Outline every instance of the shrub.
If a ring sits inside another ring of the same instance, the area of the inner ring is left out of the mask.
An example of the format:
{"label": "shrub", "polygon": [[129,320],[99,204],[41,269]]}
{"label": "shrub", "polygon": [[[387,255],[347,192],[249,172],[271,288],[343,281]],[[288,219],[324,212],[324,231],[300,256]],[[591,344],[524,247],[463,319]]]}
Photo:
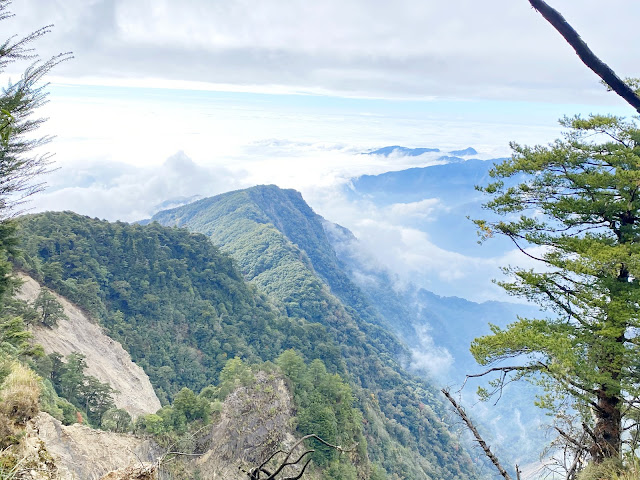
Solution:
{"label": "shrub", "polygon": [[18,425],[23,425],[29,420],[38,414],[39,410],[40,385],[37,375],[31,370],[16,362],[13,364],[11,372],[6,378],[2,385],[2,389],[0,392],[0,413],[3,413]]}
{"label": "shrub", "polygon": [[117,408],[111,408],[102,415],[101,424],[102,429],[122,433],[130,431],[132,428],[132,419],[130,414],[125,410]]}
{"label": "shrub", "polygon": [[18,443],[17,435],[18,431],[11,420],[6,414],[0,413],[0,450],[3,450],[12,445]]}

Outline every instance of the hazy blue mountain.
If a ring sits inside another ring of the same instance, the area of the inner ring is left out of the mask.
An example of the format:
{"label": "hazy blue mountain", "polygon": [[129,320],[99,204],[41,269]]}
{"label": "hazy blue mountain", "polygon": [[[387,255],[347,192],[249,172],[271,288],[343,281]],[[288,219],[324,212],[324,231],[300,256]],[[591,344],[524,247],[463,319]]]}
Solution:
{"label": "hazy blue mountain", "polygon": [[370,195],[375,203],[380,204],[417,201],[430,197],[438,197],[450,200],[460,200],[460,197],[474,197],[474,185],[487,182],[488,172],[494,162],[472,159],[464,162],[413,168],[376,175],[363,175],[352,180],[353,188],[356,193]]}
{"label": "hazy blue mountain", "polygon": [[478,153],[474,148],[470,147],[467,148],[462,150],[456,150],[448,152],[452,155],[457,156],[462,156],[477,155]]}
{"label": "hazy blue mountain", "polygon": [[[486,200],[484,194],[475,189],[475,185],[486,185],[490,178],[488,173],[493,164],[503,159],[487,160],[470,159],[466,161],[455,161],[446,164],[412,168],[375,175],[365,175],[353,178],[345,193],[351,201],[365,200],[379,207],[417,202],[427,199],[439,199],[437,207],[433,209],[429,219],[417,218],[407,225],[424,231],[428,230],[430,240],[437,245],[464,254],[477,253],[477,237],[475,225],[470,219],[483,218],[486,214],[481,205]],[[504,239],[496,239],[483,245],[483,255],[490,256],[501,252],[512,246]]]}
{"label": "hazy blue mountain", "polygon": [[440,152],[439,148],[411,148],[399,146],[388,146],[366,153],[372,155],[379,155],[388,156],[394,153],[406,156],[417,156],[421,155],[425,153],[436,152]]}

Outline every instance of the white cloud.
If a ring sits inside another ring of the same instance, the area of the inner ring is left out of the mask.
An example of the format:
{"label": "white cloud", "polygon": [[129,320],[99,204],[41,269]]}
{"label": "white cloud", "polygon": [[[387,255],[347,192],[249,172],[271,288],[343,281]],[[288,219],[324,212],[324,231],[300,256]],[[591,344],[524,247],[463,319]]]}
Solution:
{"label": "white cloud", "polygon": [[441,204],[440,200],[436,198],[429,198],[417,202],[405,203],[395,203],[386,208],[392,217],[416,217],[424,220],[433,219],[433,215],[438,211],[447,211],[447,207]]}
{"label": "white cloud", "polygon": [[[411,204],[396,204],[389,207],[376,207],[372,202],[365,200],[351,200],[337,189],[302,193],[315,210],[326,218],[351,230],[359,241],[359,246],[372,256],[364,261],[368,264],[375,263],[397,275],[401,283],[411,282],[439,295],[456,296],[479,302],[490,300],[521,301],[516,298],[510,297],[499,287],[492,283],[492,279],[505,279],[500,267],[515,265],[525,268],[539,267],[538,263],[514,248],[510,248],[497,255],[488,256],[480,245],[472,254],[462,254],[445,245],[436,245],[429,236],[429,217],[422,220],[420,229],[415,226],[413,210],[418,209],[422,201]],[[428,199],[423,203],[428,206],[428,215],[434,215],[440,209],[447,210],[437,199]],[[529,252],[535,255],[542,253],[540,248],[530,248]],[[398,210],[398,205],[411,205],[401,208],[403,215],[392,213]]]}
{"label": "white cloud", "polygon": [[135,167],[98,161],[92,162],[67,164],[52,174],[49,179],[50,189],[34,197],[30,205],[33,211],[54,210],[71,210],[81,214],[112,220],[135,221],[147,218],[155,212],[157,205],[170,199],[189,197],[196,195],[212,196],[242,186],[242,176],[220,167],[204,167],[196,164],[183,152],[178,152],[166,160],[163,164],[152,167]]}
{"label": "white cloud", "polygon": [[[65,0],[23,0],[12,5],[17,17],[4,25],[6,29],[27,32],[51,22],[57,27],[43,48],[48,53],[73,50],[77,59],[60,68],[60,74],[76,79],[82,77],[137,80],[154,78],[163,81],[184,81],[266,88],[281,86],[287,90],[381,97],[432,97],[534,99],[541,101],[617,101],[600,90],[595,76],[584,67],[564,41],[525,0],[496,0],[488,4],[471,0],[457,0],[450,2],[407,0],[392,2],[358,0],[349,2],[330,0],[322,2],[264,0],[260,2],[191,0],[177,3],[167,0]],[[588,43],[624,77],[637,74],[638,54],[618,46],[638,44],[640,33],[633,22],[640,14],[640,5],[632,0],[621,0],[603,7],[600,0],[558,0],[553,4],[572,22]]]}
{"label": "white cloud", "polygon": [[411,350],[412,357],[410,367],[416,370],[423,370],[429,373],[429,375],[441,381],[448,378],[449,371],[453,364],[454,358],[446,348],[435,345],[433,340],[426,326],[417,329],[419,347]]}

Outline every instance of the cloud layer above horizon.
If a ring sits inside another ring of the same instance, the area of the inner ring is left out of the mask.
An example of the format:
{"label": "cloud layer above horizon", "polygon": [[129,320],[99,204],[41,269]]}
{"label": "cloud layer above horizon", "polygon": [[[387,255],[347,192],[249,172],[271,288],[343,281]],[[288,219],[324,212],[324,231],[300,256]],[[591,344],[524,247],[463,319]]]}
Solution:
{"label": "cloud layer above horizon", "polygon": [[[426,198],[417,202],[397,203],[380,207],[366,199],[352,199],[347,194],[350,178],[365,173],[377,173],[413,167],[438,164],[441,153],[424,154],[418,157],[363,155],[358,149],[341,145],[296,143],[283,141],[272,141],[249,145],[244,155],[235,158],[235,166],[229,169],[222,164],[199,165],[181,150],[156,166],[138,166],[99,159],[65,164],[48,176],[50,188],[34,197],[30,205],[34,211],[53,210],[71,210],[84,215],[112,220],[136,221],[150,218],[155,212],[181,203],[193,197],[205,197],[261,183],[275,183],[284,188],[296,188],[317,213],[352,230],[357,237],[365,255],[379,268],[387,269],[397,276],[398,286],[410,282],[441,295],[457,296],[479,301],[507,298],[490,280],[500,274],[500,267],[521,260],[511,250],[499,253],[483,250],[464,252],[433,241],[429,232],[434,221],[441,221],[448,211],[448,205],[438,198]],[[446,219],[450,222],[468,222],[464,217]]]}
{"label": "cloud layer above horizon", "polygon": [[[585,102],[617,102],[614,96],[603,93],[594,74],[587,70],[560,36],[523,0],[496,0],[488,3],[475,0],[438,1],[434,0],[402,0],[395,2],[360,0],[346,2],[331,0],[320,2],[264,0],[260,2],[191,0],[176,3],[168,0],[22,0],[10,6],[16,17],[5,22],[7,29],[27,33],[43,25],[56,24],[41,53],[54,54],[60,51],[73,51],[76,58],[55,72],[69,82],[155,85],[226,85],[228,89],[299,92],[383,98],[449,98]],[[574,25],[582,36],[622,77],[637,75],[640,52],[619,46],[640,44],[640,34],[635,21],[640,15],[640,4],[632,0],[621,0],[604,4],[599,0],[557,0],[552,3]]]}
{"label": "cloud layer above horizon", "polygon": [[[496,290],[488,281],[507,255],[461,253],[429,236],[429,223],[449,207],[436,197],[381,207],[344,198],[341,190],[351,177],[433,164],[437,157],[369,156],[360,153],[385,146],[438,147],[446,151],[474,146],[486,159],[509,155],[509,140],[530,144],[550,142],[559,135],[557,117],[604,110],[623,115],[634,113],[613,95],[607,94],[556,32],[523,0],[456,0],[444,3],[435,0],[286,2],[276,0],[211,2],[207,0],[20,0],[9,7],[17,15],[2,22],[7,32],[25,35],[43,25],[56,24],[46,39],[33,45],[43,58],[61,51],[73,51],[76,58],[55,68],[49,103],[38,113],[50,119],[39,133],[58,136],[46,149],[55,152],[56,170],[46,178],[51,188],[33,200],[34,211],[67,209],[111,220],[134,221],[149,217],[163,201],[211,195],[267,182],[299,190],[318,213],[353,230],[383,265],[392,266],[401,277],[417,279],[437,293],[456,294],[475,299],[496,298]],[[619,47],[640,43],[635,21],[640,15],[640,2],[622,0],[605,5],[600,0],[554,0],[554,4],[593,47],[621,76],[633,76],[640,61],[638,51]]]}

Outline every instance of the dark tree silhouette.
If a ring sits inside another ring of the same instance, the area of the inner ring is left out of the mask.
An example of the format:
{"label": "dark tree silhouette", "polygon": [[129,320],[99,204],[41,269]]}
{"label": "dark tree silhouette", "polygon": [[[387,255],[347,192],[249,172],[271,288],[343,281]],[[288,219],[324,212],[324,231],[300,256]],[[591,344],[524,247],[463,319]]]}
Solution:
{"label": "dark tree silhouette", "polygon": [[528,0],[532,7],[542,15],[563,37],[568,42],[585,65],[595,73],[615,92],[640,113],[640,99],[633,89],[622,80],[610,67],[597,57],[582,39],[578,33],[566,20],[559,12],[550,6],[543,0]]}
{"label": "dark tree silhouette", "polygon": [[[331,448],[333,448],[341,452],[347,452],[353,449],[345,450],[341,446],[330,444],[315,434],[311,434],[303,437],[294,444],[288,452],[279,449],[266,459],[263,463],[247,472],[243,470],[248,476],[250,480],[298,480],[302,477],[312,458],[308,458],[302,463],[306,456],[314,452],[314,450],[307,450],[300,454],[297,459],[290,461],[294,451],[306,440],[310,439],[314,439]],[[299,466],[303,466],[297,473],[293,473],[294,476],[280,477],[276,476],[283,474],[283,470],[287,467]],[[285,454],[285,456],[280,464],[276,466],[273,471],[267,469],[267,464],[280,454]]]}

